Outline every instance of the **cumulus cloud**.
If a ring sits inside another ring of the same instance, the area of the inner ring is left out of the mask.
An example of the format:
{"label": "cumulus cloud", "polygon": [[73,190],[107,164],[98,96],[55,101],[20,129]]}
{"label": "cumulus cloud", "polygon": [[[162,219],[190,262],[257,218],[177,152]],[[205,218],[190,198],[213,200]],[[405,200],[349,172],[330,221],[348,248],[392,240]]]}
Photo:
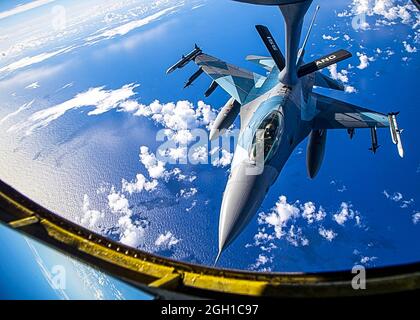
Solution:
{"label": "cumulus cloud", "polygon": [[320,227],[318,231],[321,236],[331,242],[337,235],[333,230],[329,229],[329,230],[323,227]]}
{"label": "cumulus cloud", "polygon": [[121,191],[116,191],[114,187],[112,187],[111,191],[108,195],[108,205],[112,213],[120,215],[117,225],[119,232],[120,238],[120,242],[126,245],[136,248],[144,244],[145,232],[145,227],[139,224],[142,221],[133,221],[132,215],[133,213],[130,207],[129,201],[125,195]]}
{"label": "cumulus cloud", "polygon": [[80,220],[80,223],[84,226],[91,229],[95,228],[100,220],[104,218],[104,213],[97,210],[90,209],[90,200],[87,194],[84,195],[82,210],[83,214],[83,215]]}
{"label": "cumulus cloud", "polygon": [[125,196],[125,195],[121,193],[116,191],[113,187],[108,197],[108,205],[112,212],[116,213],[120,213],[128,215],[131,215],[132,212],[130,208],[128,200]]}
{"label": "cumulus cloud", "polygon": [[345,69],[343,69],[340,71],[337,70],[337,64],[333,64],[333,65],[327,67],[329,71],[331,77],[332,79],[341,81],[344,85],[345,89],[345,92],[350,93],[354,93],[358,91],[352,86],[347,84],[349,82],[349,78],[348,77],[349,71]]}
{"label": "cumulus cloud", "polygon": [[414,203],[414,199],[413,198],[407,199],[404,198],[402,194],[403,193],[398,192],[390,193],[389,194],[387,190],[385,190],[382,192],[386,198],[394,202],[398,203],[401,208],[407,208],[413,204]]}
{"label": "cumulus cloud", "polygon": [[357,55],[359,59],[359,65],[356,67],[361,70],[362,70],[368,67],[370,62],[374,61],[374,59],[373,57],[369,57],[365,54],[363,53],[357,52]]}
{"label": "cumulus cloud", "polygon": [[405,52],[411,53],[415,53],[417,52],[417,48],[414,46],[410,45],[407,41],[403,41],[403,45],[405,50],[407,51]]}
{"label": "cumulus cloud", "polygon": [[375,25],[391,25],[400,22],[403,24],[409,24],[416,20],[417,8],[411,3],[406,1],[386,0],[353,0],[350,6],[350,10],[346,10],[338,14],[339,17],[353,17],[351,16],[361,17],[361,22],[364,30],[370,28],[369,22],[362,18],[363,17],[376,17]]}
{"label": "cumulus cloud", "polygon": [[140,246],[144,243],[145,233],[145,229],[141,226],[134,224],[129,214],[121,217],[118,221],[118,227],[120,228],[121,232],[120,238],[120,242],[128,246],[136,248]]}
{"label": "cumulus cloud", "polygon": [[313,222],[316,221],[321,221],[326,217],[326,213],[324,209],[320,206],[318,210],[313,202],[306,202],[305,204],[301,206],[302,213],[302,217],[306,219],[309,224],[315,223]]}
{"label": "cumulus cloud", "polygon": [[288,204],[286,196],[282,195],[277,202],[271,212],[265,213],[260,214],[259,219],[259,224],[266,224],[274,228],[275,236],[279,239],[285,235],[284,228],[290,220],[299,216],[300,212],[300,208],[294,204]]}
{"label": "cumulus cloud", "polygon": [[325,41],[326,40],[335,41],[339,39],[338,35],[337,37],[330,36],[332,35],[327,35],[323,34],[322,37]]}
{"label": "cumulus cloud", "polygon": [[143,190],[147,191],[151,191],[155,190],[158,184],[157,180],[148,181],[144,175],[140,173],[136,175],[136,179],[134,181],[128,182],[127,180],[123,179],[122,180],[122,191],[125,192],[129,193],[130,195],[134,193],[139,193],[143,191]]}
{"label": "cumulus cloud", "polygon": [[[267,213],[260,213],[258,219],[259,228],[254,237],[254,245],[259,246],[261,250],[269,252],[276,247],[273,241],[283,239],[293,246],[299,247],[309,245],[309,239],[304,233],[304,226],[310,227],[313,225],[317,225],[318,232],[321,236],[331,242],[337,235],[332,229],[328,230],[324,228],[321,224],[325,219],[327,214],[322,206],[317,207],[314,203],[310,201],[302,204],[298,201],[294,203],[288,203],[287,198],[282,194],[274,207]],[[300,222],[305,220],[305,223]]]}
{"label": "cumulus cloud", "polygon": [[181,189],[179,195],[180,193],[180,196],[186,199],[193,197],[198,191],[198,189],[194,187],[187,189]]}
{"label": "cumulus cloud", "polygon": [[149,148],[143,145],[140,149],[140,155],[139,153],[140,161],[145,167],[148,171],[150,177],[154,179],[158,179],[163,177],[168,173],[165,169],[165,162],[161,161],[156,158],[155,154],[149,152]]}
{"label": "cumulus cloud", "polygon": [[271,268],[266,265],[273,262],[273,257],[268,257],[268,256],[263,254],[259,254],[254,264],[253,263],[250,267],[251,270],[257,270],[261,272],[270,272],[271,270]]}
{"label": "cumulus cloud", "polygon": [[359,212],[356,211],[352,209],[352,205],[345,202],[342,202],[340,206],[340,210],[338,212],[333,215],[333,220],[338,224],[342,226],[344,226],[347,221],[351,220],[355,220],[356,225],[360,225],[360,217]]}
{"label": "cumulus cloud", "polygon": [[164,234],[160,234],[156,240],[155,243],[156,246],[166,249],[172,249],[172,247],[179,243],[181,240],[176,238],[170,231],[168,231]]}
{"label": "cumulus cloud", "polygon": [[213,155],[218,155],[220,151],[221,155],[222,156],[216,156],[212,161],[212,165],[216,167],[225,167],[231,164],[233,157],[233,153],[231,153],[228,151],[227,150],[216,147],[210,151],[210,153],[213,157]]}
{"label": "cumulus cloud", "polygon": [[327,67],[330,73],[330,75],[334,80],[338,80],[344,83],[346,83],[349,81],[348,76],[348,71],[344,69],[340,71],[337,70],[337,64],[334,64]]}
{"label": "cumulus cloud", "polygon": [[196,108],[190,101],[179,101],[176,103],[167,103],[163,104],[156,100],[149,105],[139,104],[130,102],[127,107],[127,103],[123,103],[123,108],[129,107],[130,111],[134,113],[135,116],[142,116],[150,118],[168,130],[165,134],[172,140],[181,144],[187,144],[191,142],[194,137],[192,136],[190,131],[201,126],[209,127],[216,117],[216,112],[208,105],[201,101],[198,102]]}
{"label": "cumulus cloud", "polygon": [[413,214],[412,217],[412,221],[415,225],[416,224],[420,222],[420,212],[417,212]]}

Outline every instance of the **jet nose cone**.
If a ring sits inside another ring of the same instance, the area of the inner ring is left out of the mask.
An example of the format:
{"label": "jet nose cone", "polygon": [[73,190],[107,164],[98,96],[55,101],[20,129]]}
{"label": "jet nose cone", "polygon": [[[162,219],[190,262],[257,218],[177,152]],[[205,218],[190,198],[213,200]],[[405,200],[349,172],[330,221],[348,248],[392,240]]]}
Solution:
{"label": "jet nose cone", "polygon": [[261,175],[253,175],[247,174],[247,164],[241,164],[232,171],[232,175],[229,180],[224,193],[219,220],[219,252],[221,252],[238,236],[254,215],[260,206],[270,185],[277,175],[273,170],[265,170]]}

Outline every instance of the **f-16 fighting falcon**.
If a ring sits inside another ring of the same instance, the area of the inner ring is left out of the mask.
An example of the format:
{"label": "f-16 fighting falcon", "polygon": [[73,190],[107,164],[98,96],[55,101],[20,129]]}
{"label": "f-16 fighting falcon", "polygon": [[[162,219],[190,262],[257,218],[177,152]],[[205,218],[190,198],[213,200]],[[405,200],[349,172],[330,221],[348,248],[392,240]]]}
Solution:
{"label": "f-16 fighting falcon", "polygon": [[327,133],[331,129],[346,129],[351,139],[356,128],[369,128],[371,132],[372,144],[370,149],[375,153],[379,147],[376,132],[377,128],[389,127],[393,143],[397,145],[399,155],[403,158],[403,150],[395,113],[384,114],[360,107],[313,92],[314,86],[343,91],[345,86],[320,72],[322,69],[352,56],[347,50],[340,50],[308,63],[304,61],[305,47],[319,8],[317,7],[307,34],[299,48],[304,17],[313,0],[234,0],[253,4],[278,6],[285,20],[285,58],[267,27],[260,25],[255,26],[271,57],[249,55],[246,59],[259,65],[267,71],[267,75],[263,76],[240,68],[204,53],[198,46],[166,71],[169,73],[193,61],[199,66],[199,70],[189,78],[185,86],[188,86],[204,72],[214,79],[204,96],[208,97],[217,87],[223,88],[231,97],[219,113],[210,132],[210,140],[216,139],[233,124],[238,115],[240,116],[240,131],[229,177],[223,197],[219,221],[219,245],[216,263],[222,252],[240,233],[259,209],[270,187],[276,180],[286,162],[297,145],[309,136],[306,158],[307,171],[310,178],[314,178],[319,171],[324,155]]}

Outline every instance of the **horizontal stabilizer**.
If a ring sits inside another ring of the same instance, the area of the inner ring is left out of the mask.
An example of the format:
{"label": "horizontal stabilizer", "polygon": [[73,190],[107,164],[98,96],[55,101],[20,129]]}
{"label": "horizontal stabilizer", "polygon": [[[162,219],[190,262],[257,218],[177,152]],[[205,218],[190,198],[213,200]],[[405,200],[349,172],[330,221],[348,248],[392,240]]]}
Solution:
{"label": "horizontal stabilizer", "polygon": [[314,61],[301,66],[298,70],[298,77],[302,77],[329,66],[346,59],[351,57],[352,55],[351,53],[345,50],[339,50],[337,51],[332,53],[328,55],[322,57]]}
{"label": "horizontal stabilizer", "polygon": [[344,91],[344,85],[340,82],[333,79],[325,75],[320,72],[316,72],[315,75],[315,84],[316,86],[335,90]]}
{"label": "horizontal stabilizer", "polygon": [[260,83],[265,80],[265,77],[252,72],[248,71],[209,55],[201,53],[193,61],[222,88],[232,97],[241,104],[245,101],[250,91]]}
{"label": "horizontal stabilizer", "polygon": [[256,25],[256,28],[259,34],[268,50],[274,61],[280,71],[284,69],[285,65],[285,59],[278,46],[272,35],[267,27],[262,25]]}
{"label": "horizontal stabilizer", "polygon": [[261,56],[253,55],[248,55],[246,58],[246,60],[257,64],[259,65],[268,71],[269,71],[270,73],[275,65],[275,63],[272,57]]}

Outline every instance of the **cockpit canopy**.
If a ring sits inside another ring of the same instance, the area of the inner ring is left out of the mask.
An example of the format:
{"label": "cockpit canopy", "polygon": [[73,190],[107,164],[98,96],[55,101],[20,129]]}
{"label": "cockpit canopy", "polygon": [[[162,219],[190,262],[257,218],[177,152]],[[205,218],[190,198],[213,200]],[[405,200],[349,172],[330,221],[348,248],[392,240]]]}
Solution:
{"label": "cockpit canopy", "polygon": [[263,156],[264,162],[268,160],[275,150],[278,144],[281,134],[283,131],[283,116],[278,110],[273,111],[264,118],[258,126],[255,132],[249,152],[249,154],[251,161],[257,161],[259,157]]}

